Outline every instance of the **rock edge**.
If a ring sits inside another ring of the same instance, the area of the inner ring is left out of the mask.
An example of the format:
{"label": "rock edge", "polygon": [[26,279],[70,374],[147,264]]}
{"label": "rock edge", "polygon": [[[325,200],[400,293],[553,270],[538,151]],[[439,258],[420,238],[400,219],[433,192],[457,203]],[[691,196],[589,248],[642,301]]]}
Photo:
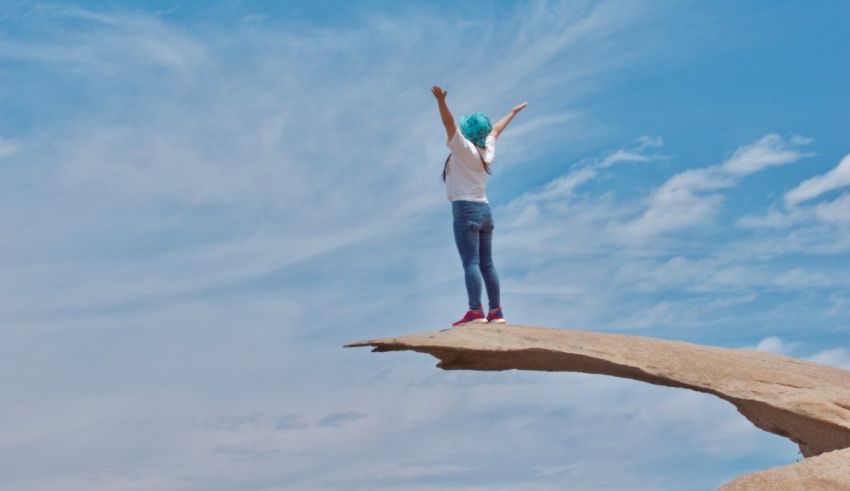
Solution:
{"label": "rock edge", "polygon": [[786,475],[793,468],[796,476],[812,478],[808,469],[824,461],[843,463],[842,471],[832,476],[850,490],[850,451],[833,452],[850,447],[850,372],[804,360],[763,352],[706,346],[682,342],[619,334],[607,334],[568,329],[557,329],[515,325],[474,324],[442,331],[363,341],[350,344],[345,347],[373,347],[374,352],[409,350],[429,354],[439,359],[438,367],[443,369],[568,371],[607,375],[632,379],[659,385],[684,388],[712,394],[730,402],[754,425],[766,431],[788,438],[796,443],[806,458],[830,452],[830,457],[822,459],[807,459],[799,463],[745,476],[725,486],[723,490],[758,489],[762,487],[748,487],[752,476],[770,480],[772,473]]}

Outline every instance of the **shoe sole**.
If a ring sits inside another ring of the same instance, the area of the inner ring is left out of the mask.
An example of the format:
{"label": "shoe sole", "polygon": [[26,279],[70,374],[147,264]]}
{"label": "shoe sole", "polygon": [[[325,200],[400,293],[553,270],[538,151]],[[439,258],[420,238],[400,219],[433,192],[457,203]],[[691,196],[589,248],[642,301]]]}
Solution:
{"label": "shoe sole", "polygon": [[486,322],[490,323],[506,323],[506,320],[504,319],[494,319]]}

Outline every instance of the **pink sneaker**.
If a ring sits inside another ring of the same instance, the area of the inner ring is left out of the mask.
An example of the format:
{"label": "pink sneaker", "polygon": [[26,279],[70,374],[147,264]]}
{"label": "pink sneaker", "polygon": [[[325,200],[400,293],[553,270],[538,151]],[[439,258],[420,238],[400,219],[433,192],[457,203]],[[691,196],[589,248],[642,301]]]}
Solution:
{"label": "pink sneaker", "polygon": [[488,323],[507,323],[503,315],[502,310],[499,306],[499,308],[490,311],[487,315],[486,319]]}
{"label": "pink sneaker", "polygon": [[471,323],[483,323],[487,322],[485,318],[483,310],[480,309],[476,311],[469,310],[462,319],[452,324],[453,327],[455,327]]}

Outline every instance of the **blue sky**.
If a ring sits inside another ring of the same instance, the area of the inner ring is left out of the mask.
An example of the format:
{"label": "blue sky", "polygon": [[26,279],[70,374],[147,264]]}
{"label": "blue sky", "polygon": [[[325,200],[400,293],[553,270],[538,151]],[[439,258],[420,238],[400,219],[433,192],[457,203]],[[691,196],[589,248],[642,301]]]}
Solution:
{"label": "blue sky", "polygon": [[462,314],[466,298],[439,171],[447,150],[430,86],[441,83],[456,115],[482,110],[497,117],[522,100],[530,104],[500,139],[488,192],[496,220],[495,253],[508,320],[520,323],[618,332],[777,352],[850,368],[850,133],[850,40],[842,23],[850,14],[847,2],[428,2],[230,2],[7,3],[0,15],[0,220],[7,240],[0,241],[0,392],[1,487],[38,490],[531,489],[710,489],[738,474],[791,462],[799,456],[791,443],[753,428],[731,405],[702,394],[578,374],[440,372],[422,355],[342,350],[342,344],[362,339],[443,328]]}

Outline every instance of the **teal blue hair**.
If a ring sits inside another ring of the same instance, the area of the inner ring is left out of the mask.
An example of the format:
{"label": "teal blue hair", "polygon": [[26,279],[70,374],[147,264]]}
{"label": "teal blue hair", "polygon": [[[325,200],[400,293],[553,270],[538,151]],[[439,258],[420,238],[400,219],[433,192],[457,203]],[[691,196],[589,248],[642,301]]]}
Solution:
{"label": "teal blue hair", "polygon": [[483,112],[477,112],[470,115],[465,115],[460,118],[460,128],[463,135],[474,144],[479,147],[484,147],[486,138],[492,129],[492,125],[488,117]]}

